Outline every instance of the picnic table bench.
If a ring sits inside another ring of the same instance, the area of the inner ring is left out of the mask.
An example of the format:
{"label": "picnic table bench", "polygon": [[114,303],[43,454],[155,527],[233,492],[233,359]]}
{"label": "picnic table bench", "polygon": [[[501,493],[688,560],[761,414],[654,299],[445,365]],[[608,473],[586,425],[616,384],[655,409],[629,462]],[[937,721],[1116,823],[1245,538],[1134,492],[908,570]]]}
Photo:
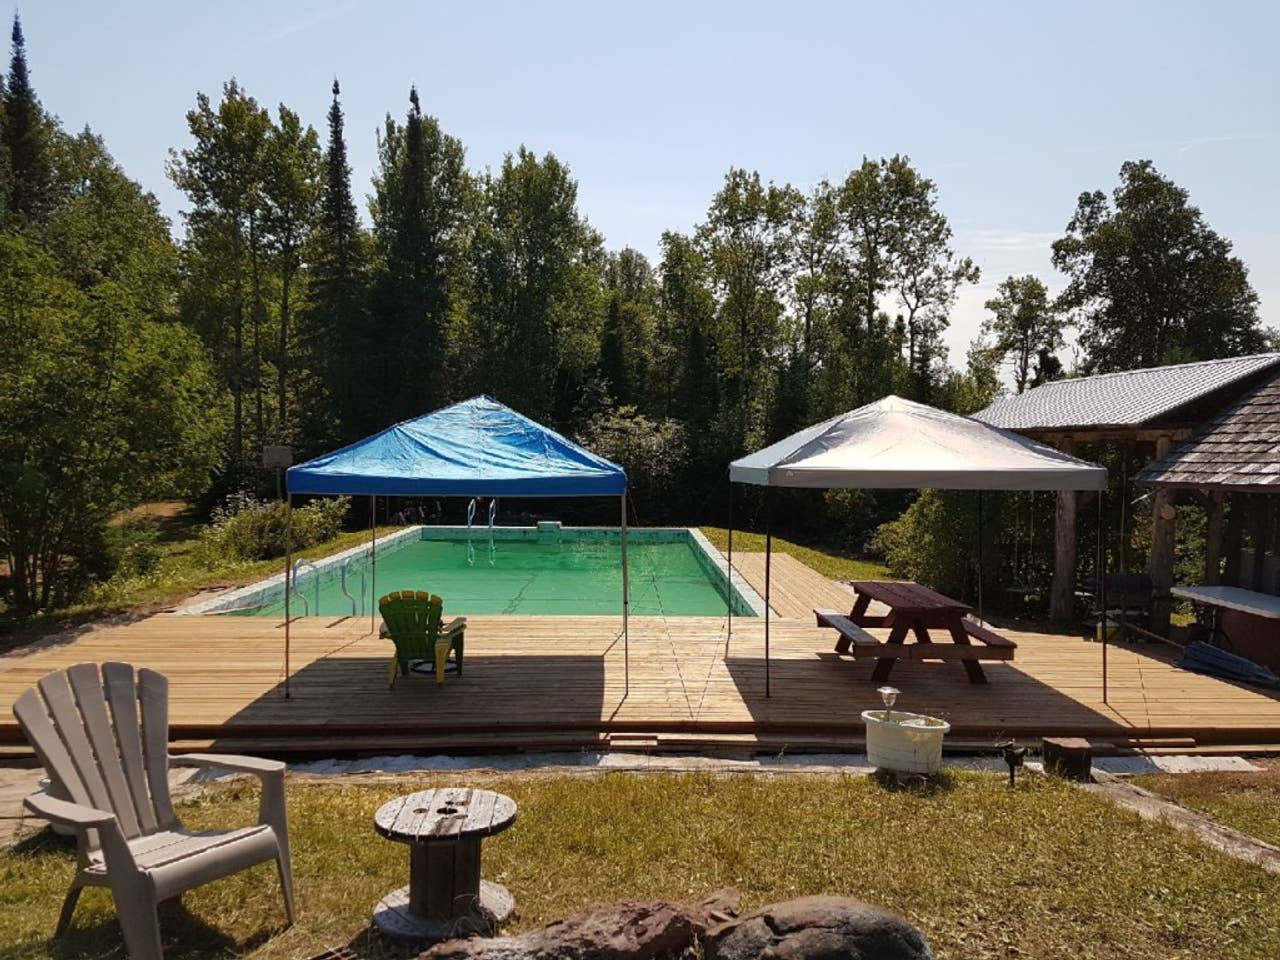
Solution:
{"label": "picnic table bench", "polygon": [[[968,606],[912,581],[856,581],[851,584],[857,595],[853,608],[847,616],[832,610],[815,610],[817,625],[834,628],[840,636],[834,650],[838,653],[877,660],[871,680],[882,682],[888,679],[896,660],[959,660],[972,683],[986,683],[986,677],[978,661],[1013,660],[1016,647],[1015,643],[968,616]],[[866,627],[889,627],[888,640],[882,642],[868,632]],[[876,615],[868,613],[872,599],[889,606],[888,614]],[[945,631],[950,641],[937,642],[930,634],[931,628]],[[915,643],[907,643],[907,633],[913,634]]]}

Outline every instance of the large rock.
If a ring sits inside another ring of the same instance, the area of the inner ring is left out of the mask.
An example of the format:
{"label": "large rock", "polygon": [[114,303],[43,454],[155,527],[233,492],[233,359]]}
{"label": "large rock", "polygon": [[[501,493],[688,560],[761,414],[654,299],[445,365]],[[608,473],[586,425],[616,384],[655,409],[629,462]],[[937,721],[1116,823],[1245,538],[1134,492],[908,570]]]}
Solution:
{"label": "large rock", "polygon": [[437,944],[420,955],[420,960],[647,960],[684,951],[711,928],[737,915],[739,900],[738,891],[730,889],[715,894],[698,904],[681,904],[662,901],[621,901],[600,906],[577,916],[553,923],[543,929],[518,936],[453,940]]}
{"label": "large rock", "polygon": [[932,953],[920,932],[897,915],[854,899],[828,896],[810,896],[772,905],[741,918],[724,923],[708,931],[702,942],[706,960],[932,960]]}

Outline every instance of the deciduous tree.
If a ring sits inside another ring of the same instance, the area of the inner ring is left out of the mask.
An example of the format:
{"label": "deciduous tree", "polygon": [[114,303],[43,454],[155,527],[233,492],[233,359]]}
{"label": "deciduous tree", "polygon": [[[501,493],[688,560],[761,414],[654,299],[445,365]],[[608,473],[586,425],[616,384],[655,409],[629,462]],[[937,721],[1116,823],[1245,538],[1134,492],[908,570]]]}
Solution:
{"label": "deciduous tree", "polygon": [[[197,107],[186,115],[194,146],[170,152],[169,176],[193,204],[185,216],[187,227],[187,292],[195,302],[187,315],[195,318],[215,354],[232,397],[232,430],[229,457],[233,473],[246,469],[244,398],[247,386],[254,387],[259,372],[245,359],[247,311],[254,326],[259,322],[259,283],[250,263],[258,258],[261,235],[256,226],[262,208],[261,188],[265,144],[271,125],[270,116],[232,80],[224,84],[222,101],[215,108],[206,94],[197,94]],[[248,345],[254,358],[258,357],[259,345],[252,336]],[[247,303],[246,284],[251,288]]]}
{"label": "deciduous tree", "polygon": [[264,149],[263,198],[263,230],[279,279],[275,365],[277,395],[276,438],[281,441],[289,439],[290,425],[287,414],[287,401],[291,368],[290,347],[296,280],[302,265],[302,252],[314,228],[323,178],[323,164],[317,135],[309,125],[304,129],[297,114],[281,104],[277,124],[269,131]]}
{"label": "deciduous tree", "polygon": [[1262,350],[1266,341],[1257,312],[1258,297],[1249,283],[1245,264],[1232,254],[1231,243],[1208,226],[1200,210],[1189,202],[1189,193],[1158,172],[1150,160],[1125,162],[1120,171],[1120,183],[1109,198],[1100,191],[1082,193],[1064,236],[1053,244],[1053,265],[1067,275],[1068,284],[1058,302],[1077,317],[1085,372],[1105,372],[1245,354]]}
{"label": "deciduous tree", "polygon": [[71,139],[55,130],[49,145],[56,156],[55,204],[47,208],[38,232],[0,234],[0,408],[7,412],[0,419],[0,541],[10,569],[7,603],[22,616],[68,601],[85,576],[85,559],[97,551],[109,517],[147,497],[192,494],[203,488],[220,453],[222,423],[205,352],[198,339],[175,321],[172,314],[175,253],[155,199],[125,177],[96,138],[87,133]]}
{"label": "deciduous tree", "polygon": [[1056,306],[1050,299],[1044,284],[1032,274],[1018,277],[1009,277],[998,286],[996,296],[986,301],[985,308],[993,314],[983,324],[983,335],[991,339],[991,347],[1000,359],[1012,367],[1016,393],[1022,393],[1037,375],[1038,367],[1046,363],[1037,359],[1060,348],[1063,343],[1063,320]]}
{"label": "deciduous tree", "polygon": [[524,147],[505,158],[498,173],[484,176],[481,218],[477,224],[473,248],[474,283],[469,338],[482,362],[475,367],[472,382],[535,419],[568,419],[576,405],[578,390],[598,360],[605,306],[601,280],[604,257],[601,238],[577,209],[577,185],[566,166],[550,153],[540,159]]}

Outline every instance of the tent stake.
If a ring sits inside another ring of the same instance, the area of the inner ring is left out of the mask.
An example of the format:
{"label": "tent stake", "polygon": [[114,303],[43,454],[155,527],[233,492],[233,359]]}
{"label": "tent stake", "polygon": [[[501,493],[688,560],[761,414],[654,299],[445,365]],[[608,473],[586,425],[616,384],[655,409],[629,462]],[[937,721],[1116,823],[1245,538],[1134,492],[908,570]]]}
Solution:
{"label": "tent stake", "polygon": [[764,615],[765,669],[765,688],[766,698],[771,698],[770,671],[770,594],[771,572],[771,511],[772,487],[766,485],[765,492],[766,541]]}

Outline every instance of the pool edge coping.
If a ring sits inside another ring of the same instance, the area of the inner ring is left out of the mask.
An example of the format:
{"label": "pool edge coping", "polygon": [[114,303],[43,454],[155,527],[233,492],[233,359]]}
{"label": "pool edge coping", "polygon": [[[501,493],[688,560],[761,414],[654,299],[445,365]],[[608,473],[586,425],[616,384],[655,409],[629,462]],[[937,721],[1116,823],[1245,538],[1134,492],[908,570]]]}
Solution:
{"label": "pool edge coping", "polygon": [[[629,538],[644,539],[653,534],[686,534],[691,544],[696,546],[701,566],[708,567],[734,591],[755,617],[764,617],[764,601],[736,568],[730,569],[726,557],[697,527],[645,527],[628,529]],[[283,570],[271,576],[242,586],[230,588],[178,606],[173,612],[180,615],[226,615],[264,601],[269,594],[283,589],[286,574]],[[322,573],[334,572],[343,562],[370,553],[371,544],[363,543],[310,562]],[[379,540],[378,548],[388,549],[412,538],[423,539],[421,531],[436,529],[455,531],[468,529],[451,525],[430,526],[419,524],[403,528]],[[565,529],[619,532],[619,527],[577,527]],[[500,528],[515,531],[536,528]]]}
{"label": "pool edge coping", "polygon": [[[237,602],[259,599],[265,594],[284,587],[285,575],[284,570],[268,577],[237,587],[232,587],[202,599],[180,605],[172,612],[182,615],[224,615],[256,604]],[[328,571],[353,558],[370,552],[373,543],[362,543],[333,554],[307,561],[321,571]],[[414,525],[396,531],[378,540],[376,545],[381,549],[417,535],[424,525]]]}

